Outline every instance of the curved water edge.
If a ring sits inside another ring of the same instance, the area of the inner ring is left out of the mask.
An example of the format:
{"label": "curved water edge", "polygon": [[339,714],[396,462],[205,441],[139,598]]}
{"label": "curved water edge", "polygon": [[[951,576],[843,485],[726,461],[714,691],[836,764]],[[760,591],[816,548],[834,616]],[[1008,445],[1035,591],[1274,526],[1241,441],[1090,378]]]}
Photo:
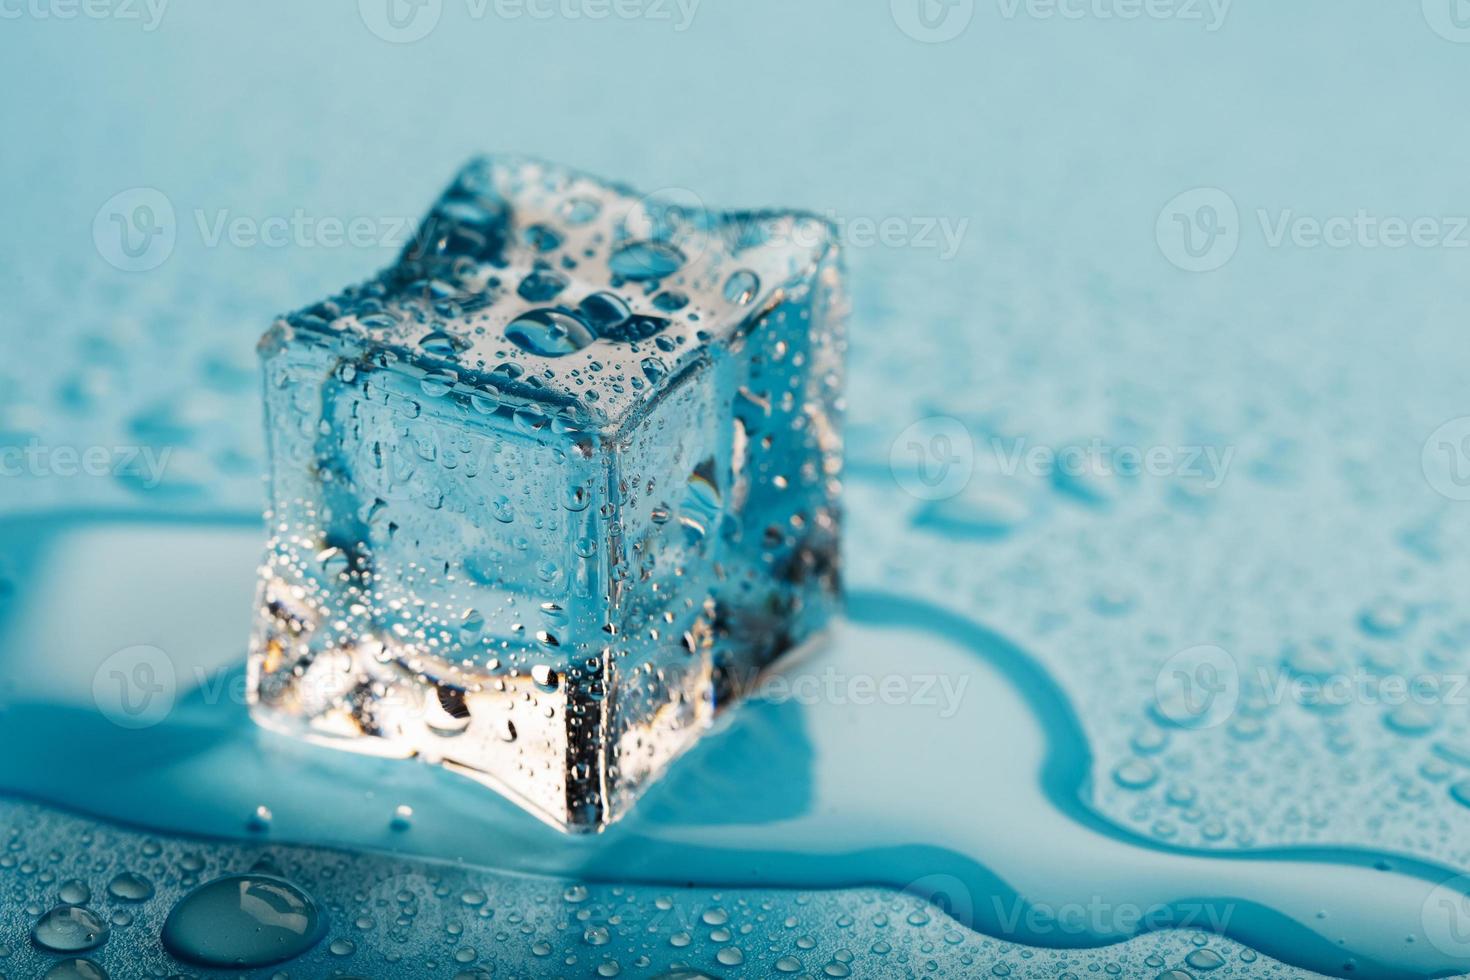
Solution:
{"label": "curved water edge", "polygon": [[[393,851],[505,870],[611,882],[771,888],[894,887],[934,900],[960,922],[984,934],[1040,947],[1096,947],[1176,925],[1217,931],[1284,962],[1336,976],[1427,977],[1456,973],[1470,950],[1434,931],[1443,901],[1462,902],[1466,889],[1455,871],[1416,860],[1350,849],[1294,848],[1228,853],[1168,846],[1114,826],[1086,806],[1091,757],[1080,725],[1061,690],[1022,648],[962,617],[911,599],[859,591],[851,595],[851,616],[827,645],[786,668],[788,679],[904,676],[906,701],[862,705],[829,697],[758,700],[743,707],[652,790],[630,818],[595,840],[567,840],[473,784],[433,769],[332,752],[258,731],[234,695],[259,522],[241,517],[159,523],[157,517],[71,516],[8,526],[21,586],[0,611],[0,629],[16,680],[0,729],[31,747],[0,763],[0,782],[7,790],[124,823],[184,834],[248,838],[247,817],[260,804],[270,808],[270,840]],[[146,642],[166,652],[178,686],[178,699],[157,723],[129,730],[110,721],[93,692],[99,628],[114,650]],[[93,594],[85,616],[64,617],[79,574],[109,568],[133,568],[105,599]],[[401,804],[413,807],[412,827],[396,829],[387,817]],[[43,663],[25,653],[43,638],[54,652]]]}

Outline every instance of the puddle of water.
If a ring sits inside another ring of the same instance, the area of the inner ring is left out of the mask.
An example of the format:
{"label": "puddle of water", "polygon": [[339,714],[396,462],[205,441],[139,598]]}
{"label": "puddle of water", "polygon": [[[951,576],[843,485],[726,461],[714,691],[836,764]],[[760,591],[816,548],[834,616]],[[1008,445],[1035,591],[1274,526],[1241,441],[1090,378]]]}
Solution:
{"label": "puddle of water", "polygon": [[[1063,695],[1025,651],[974,623],[922,603],[877,593],[852,596],[850,620],[793,662],[655,786],[629,818],[596,839],[565,838],[474,783],[429,767],[334,752],[261,731],[249,722],[240,667],[260,532],[251,518],[172,521],[77,514],[9,525],[20,585],[0,609],[8,708],[0,717],[0,733],[25,748],[0,761],[3,789],[127,824],[186,834],[387,851],[505,871],[623,884],[791,889],[887,886],[931,900],[966,927],[1028,945],[1056,948],[1102,947],[1150,930],[1184,926],[1221,933],[1279,960],[1330,975],[1431,976],[1453,972],[1466,953],[1448,930],[1465,893],[1452,872],[1420,862],[1352,850],[1286,849],[1232,855],[1171,848],[1115,827],[1086,807],[1090,761],[1082,732]],[[1436,918],[1446,901],[1452,913],[1444,929]]]}

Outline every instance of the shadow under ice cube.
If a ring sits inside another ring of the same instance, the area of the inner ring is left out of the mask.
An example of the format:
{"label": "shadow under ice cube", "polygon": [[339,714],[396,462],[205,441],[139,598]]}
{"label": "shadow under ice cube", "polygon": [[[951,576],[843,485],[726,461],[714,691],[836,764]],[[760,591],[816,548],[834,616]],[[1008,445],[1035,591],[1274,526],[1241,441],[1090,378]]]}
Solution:
{"label": "shadow under ice cube", "polygon": [[485,782],[563,830],[598,830],[624,813],[640,791],[775,659],[820,629],[837,606],[843,302],[835,237],[827,223],[801,213],[720,213],[662,204],[578,173],[523,159],[493,158],[470,163],[435,206],[399,263],[367,283],[277,322],[262,340],[270,469],[269,549],[264,562],[248,673],[254,717],[267,727],[354,750],[433,761]]}

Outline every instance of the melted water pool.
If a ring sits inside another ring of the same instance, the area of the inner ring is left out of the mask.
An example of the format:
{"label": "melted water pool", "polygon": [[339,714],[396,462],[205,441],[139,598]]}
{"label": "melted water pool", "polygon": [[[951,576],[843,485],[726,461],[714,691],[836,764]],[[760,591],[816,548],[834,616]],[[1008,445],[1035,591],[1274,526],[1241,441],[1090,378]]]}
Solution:
{"label": "melted water pool", "polygon": [[[365,759],[290,741],[251,725],[243,701],[237,623],[249,613],[249,554],[260,532],[249,519],[167,520],[82,513],[5,527],[24,562],[2,626],[8,651],[47,650],[47,656],[7,658],[14,693],[0,735],[28,749],[0,761],[0,784],[10,791],[118,822],[178,834],[384,852],[502,872],[659,889],[738,888],[786,902],[792,889],[888,888],[906,894],[916,916],[1023,945],[1061,949],[1105,948],[1145,932],[1173,928],[1209,930],[1273,958],[1330,975],[1429,976],[1451,973],[1460,962],[1426,931],[1425,911],[1436,897],[1464,893],[1452,869],[1386,853],[1352,849],[1282,848],[1238,854],[1194,850],[1142,837],[1099,816],[1085,803],[1091,759],[1076,716],[1032,654],[979,624],[929,604],[881,592],[854,592],[849,619],[794,661],[656,788],[628,820],[595,839],[566,838],[469,781],[425,767]],[[174,910],[161,935],[165,948],[195,963],[249,962],[249,945],[204,935],[191,907],[246,895],[227,881],[203,885]],[[266,877],[268,919],[298,917],[252,954],[262,963],[285,960],[320,938],[315,914],[292,908],[294,886]],[[135,572],[81,618],[64,613],[74,584],[125,564]],[[101,942],[71,918],[53,923],[59,950],[88,948]],[[98,662],[97,629],[148,642]],[[904,686],[881,698],[853,679],[896,677]],[[113,878],[111,894],[142,886]]]}

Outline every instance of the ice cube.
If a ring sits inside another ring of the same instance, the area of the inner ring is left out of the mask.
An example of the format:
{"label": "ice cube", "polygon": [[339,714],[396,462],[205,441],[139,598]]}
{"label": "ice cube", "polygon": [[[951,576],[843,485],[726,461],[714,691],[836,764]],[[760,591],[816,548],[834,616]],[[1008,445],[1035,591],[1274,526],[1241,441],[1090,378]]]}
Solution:
{"label": "ice cube", "polygon": [[835,237],[828,223],[796,212],[710,213],[683,194],[643,197],[583,174],[522,158],[472,161],[436,204],[398,263],[367,283],[278,321],[262,340],[270,472],[269,530],[248,670],[253,715],[265,727],[361,752],[426,759],[485,782],[560,829],[596,832],[623,814],[638,794],[777,658],[819,630],[837,605],[844,304]]}

